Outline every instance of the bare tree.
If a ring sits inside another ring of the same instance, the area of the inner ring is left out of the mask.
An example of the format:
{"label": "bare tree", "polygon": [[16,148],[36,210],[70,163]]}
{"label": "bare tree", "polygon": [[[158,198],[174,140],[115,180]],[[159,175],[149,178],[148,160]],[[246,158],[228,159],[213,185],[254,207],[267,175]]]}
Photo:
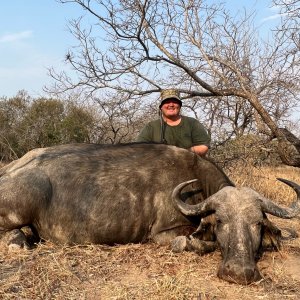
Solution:
{"label": "bare tree", "polygon": [[[299,93],[300,87],[299,80],[292,80],[294,79],[299,76],[300,64],[299,56],[300,50],[300,0],[273,0],[274,5],[279,11],[281,19],[281,24],[275,29],[275,40],[280,50],[281,55],[280,57],[282,62],[285,62],[284,67],[289,70],[287,72],[283,67],[283,72],[288,73],[292,83],[296,86],[291,92],[295,94],[287,96],[299,100]],[[282,161],[295,166],[300,166],[300,142],[298,138],[285,128],[280,129],[280,130],[286,138],[279,140],[279,146],[278,151]],[[289,84],[288,79],[285,83]],[[280,106],[283,107],[283,102]]]}
{"label": "bare tree", "polygon": [[149,117],[153,117],[153,109],[149,106],[143,108],[143,111],[140,107],[142,103],[135,98],[131,99],[122,93],[113,93],[115,94],[110,94],[105,97],[102,94],[102,98],[93,98],[98,105],[94,108],[97,119],[97,124],[94,131],[94,136],[93,140],[98,143],[106,143],[113,144],[130,142],[136,138],[138,131],[143,125],[144,116],[142,112],[146,110],[149,111]]}
{"label": "bare tree", "polygon": [[281,24],[277,29],[278,31],[288,37],[289,37],[290,40],[295,42],[295,45],[299,44],[299,38],[300,20],[299,22],[300,16],[300,5],[299,0],[273,0],[274,6],[280,9],[280,14],[282,19],[282,23]]}
{"label": "bare tree", "polygon": [[[64,92],[78,87],[90,94],[104,90],[112,90],[121,91],[131,97],[146,95],[157,92],[166,87],[176,86],[182,94],[184,99],[197,98],[207,107],[210,102],[223,100],[222,105],[231,111],[227,116],[233,120],[235,130],[244,130],[256,111],[257,114],[255,120],[267,126],[257,126],[270,136],[278,138],[283,162],[290,165],[300,166],[299,149],[289,141],[282,127],[284,119],[289,117],[290,109],[299,101],[299,52],[290,42],[290,37],[285,39],[278,36],[266,41],[261,40],[257,31],[253,25],[253,13],[233,16],[220,4],[213,4],[209,1],[199,0],[124,0],[120,1],[106,0],[61,0],[62,3],[75,3],[81,6],[86,14],[95,18],[96,23],[89,27],[83,22],[84,18],[72,21],[71,29],[80,44],[68,52],[66,59],[79,76],[74,82],[65,72],[60,73],[50,70],[50,74],[55,80],[55,85],[49,89]],[[250,109],[247,109],[241,114],[245,101],[250,104]],[[102,33],[102,43],[98,43],[96,36]],[[216,112],[216,106],[210,113]]]}

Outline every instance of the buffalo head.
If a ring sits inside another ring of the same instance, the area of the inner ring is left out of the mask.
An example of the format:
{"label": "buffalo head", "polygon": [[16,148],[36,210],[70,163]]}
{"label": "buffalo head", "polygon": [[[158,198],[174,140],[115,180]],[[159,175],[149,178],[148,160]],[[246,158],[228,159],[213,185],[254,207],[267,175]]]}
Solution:
{"label": "buffalo head", "polygon": [[213,226],[213,231],[222,255],[222,261],[219,268],[218,276],[226,281],[242,284],[248,284],[262,278],[256,266],[256,262],[264,237],[266,224],[271,224],[266,217],[265,213],[286,219],[294,218],[300,211],[300,186],[290,181],[283,179],[278,179],[293,188],[297,194],[297,200],[289,208],[284,208],[269,200],[250,188],[229,186],[225,187],[202,202],[196,205],[190,205],[182,201],[180,195],[183,188],[196,180],[191,180],[180,184],[174,189],[172,197],[176,205],[183,214],[189,216],[199,216],[203,218],[211,214],[215,215],[215,223]]}

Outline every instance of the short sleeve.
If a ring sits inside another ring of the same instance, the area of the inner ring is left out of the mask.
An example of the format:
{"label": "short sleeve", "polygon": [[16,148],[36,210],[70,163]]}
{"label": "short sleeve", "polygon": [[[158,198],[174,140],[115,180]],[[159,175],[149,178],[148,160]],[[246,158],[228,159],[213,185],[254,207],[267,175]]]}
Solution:
{"label": "short sleeve", "polygon": [[151,126],[148,124],[146,124],[140,132],[138,136],[136,141],[139,142],[151,142],[152,140]]}
{"label": "short sleeve", "polygon": [[193,146],[200,145],[205,145],[209,147],[210,145],[211,138],[206,129],[198,120],[194,119],[194,121],[192,125],[192,140]]}

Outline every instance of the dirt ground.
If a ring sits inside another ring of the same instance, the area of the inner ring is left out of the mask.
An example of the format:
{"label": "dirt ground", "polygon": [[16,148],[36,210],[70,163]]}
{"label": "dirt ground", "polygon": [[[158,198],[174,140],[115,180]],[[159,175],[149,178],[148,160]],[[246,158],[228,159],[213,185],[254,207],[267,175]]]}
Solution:
{"label": "dirt ground", "polygon": [[[1,245],[0,252],[0,299],[193,299],[197,300],[238,299],[300,299],[300,243],[297,239],[285,243],[280,252],[266,252],[258,262],[258,266],[263,278],[260,282],[245,286],[229,283],[219,279],[216,274],[221,258],[219,251],[203,256],[188,252],[177,254],[171,252],[169,248],[150,243],[146,244],[124,245],[111,247],[95,245],[70,247],[56,246],[49,242],[38,245],[36,249],[30,250],[9,250],[5,245]],[[289,221],[291,226],[299,226],[299,221]]]}

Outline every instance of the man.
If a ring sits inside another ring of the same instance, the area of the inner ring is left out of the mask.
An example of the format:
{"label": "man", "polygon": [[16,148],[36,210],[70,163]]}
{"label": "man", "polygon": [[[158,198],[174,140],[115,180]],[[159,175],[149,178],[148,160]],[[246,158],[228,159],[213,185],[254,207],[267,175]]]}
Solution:
{"label": "man", "polygon": [[159,107],[160,111],[160,119],[149,122],[141,131],[137,139],[138,142],[160,142],[187,149],[199,155],[204,156],[208,151],[210,142],[210,138],[204,126],[196,119],[189,117],[180,115],[180,112],[182,104],[178,91],[173,89],[163,90],[161,94],[161,102]]}

